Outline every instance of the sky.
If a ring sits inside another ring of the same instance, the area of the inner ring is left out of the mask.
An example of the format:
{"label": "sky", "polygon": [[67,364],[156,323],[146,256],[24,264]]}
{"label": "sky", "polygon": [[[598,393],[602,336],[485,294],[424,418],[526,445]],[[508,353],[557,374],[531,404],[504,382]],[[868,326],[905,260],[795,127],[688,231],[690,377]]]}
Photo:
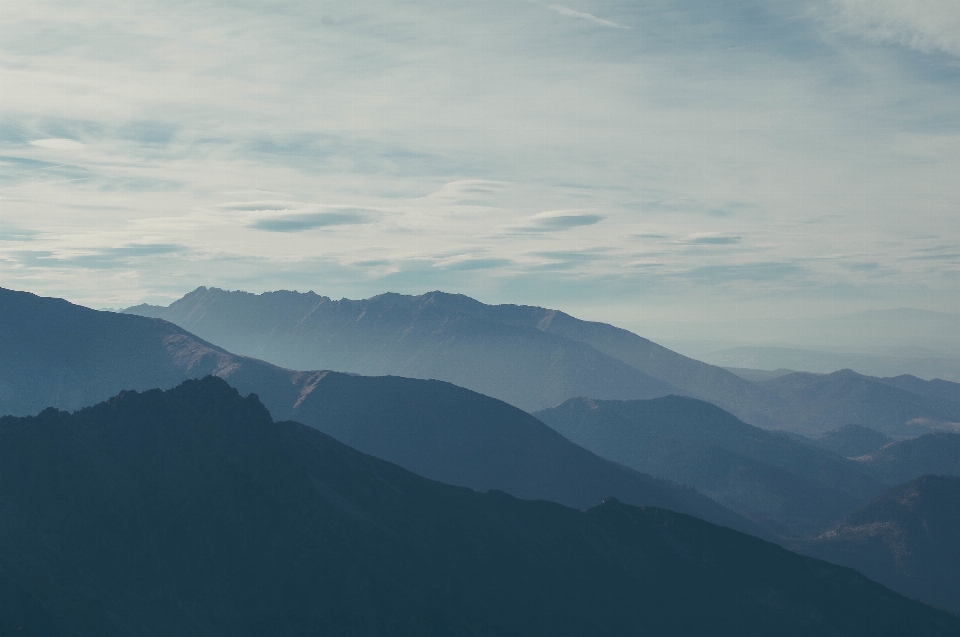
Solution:
{"label": "sky", "polygon": [[905,307],[960,313],[960,1],[812,0],[806,2],[526,1],[213,2],[57,2],[6,0],[0,6],[0,285],[97,307],[169,302],[200,285],[252,291],[295,289],[340,298],[442,290],[467,294],[486,302],[542,305],[636,329],[669,335],[671,325],[725,324]]}

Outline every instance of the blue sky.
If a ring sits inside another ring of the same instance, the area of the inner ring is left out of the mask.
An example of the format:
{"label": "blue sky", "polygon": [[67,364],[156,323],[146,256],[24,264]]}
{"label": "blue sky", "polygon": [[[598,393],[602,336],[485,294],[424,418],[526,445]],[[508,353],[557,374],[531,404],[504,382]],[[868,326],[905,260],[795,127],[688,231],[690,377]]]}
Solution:
{"label": "blue sky", "polygon": [[654,324],[808,315],[909,306],[960,313],[960,3],[954,1],[666,2],[155,2],[8,2],[0,10],[0,284],[100,307],[169,301],[200,285],[250,290],[309,289],[337,298],[445,289],[485,300],[545,305],[634,328]]}

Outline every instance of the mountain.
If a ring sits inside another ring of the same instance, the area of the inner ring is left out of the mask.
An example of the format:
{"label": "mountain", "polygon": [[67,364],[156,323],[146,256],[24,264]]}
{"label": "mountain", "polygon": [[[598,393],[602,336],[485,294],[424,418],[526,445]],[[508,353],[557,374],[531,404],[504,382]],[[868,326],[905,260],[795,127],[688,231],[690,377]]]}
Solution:
{"label": "mountain", "polygon": [[171,391],[129,392],[71,415],[51,408],[34,417],[0,419],[0,630],[13,634],[180,635],[554,635],[697,634],[778,635],[954,635],[960,631],[960,618],[902,597],[848,569],[798,555],[752,537],[663,509],[630,507],[612,499],[584,512],[543,501],[522,501],[499,492],[480,493],[427,480],[384,461],[364,455],[311,428],[294,422],[274,422],[255,396],[244,398],[220,379],[189,380]]}
{"label": "mountain", "polygon": [[782,368],[778,368],[774,370],[769,370],[739,367],[732,367],[726,366],[724,369],[754,383],[768,380],[794,372],[797,370]]}
{"label": "mountain", "polygon": [[960,404],[960,383],[936,378],[932,380],[926,381],[911,375],[900,375],[900,376],[876,379],[881,383],[920,395],[937,398],[953,404]]}
{"label": "mountain", "polygon": [[765,537],[765,530],[689,488],[657,480],[598,457],[569,442],[523,411],[501,402],[446,383],[396,378],[370,378],[330,372],[303,372],[287,370],[251,358],[236,356],[162,320],[90,310],[58,299],[41,298],[27,293],[0,290],[0,351],[4,352],[4,365],[0,366],[0,381],[5,389],[0,413],[17,415],[37,413],[47,405],[71,411],[103,400],[124,389],[169,388],[185,380],[215,373],[245,394],[256,393],[276,419],[294,418],[324,430],[361,450],[395,462],[426,477],[481,490],[495,488],[521,497],[549,499],[582,509],[612,495],[629,504],[662,506]]}
{"label": "mountain", "polygon": [[[861,425],[849,424],[829,432],[812,442],[816,445],[847,458],[854,458],[874,452],[893,441],[890,437],[877,431]],[[895,483],[904,482],[898,479]]]}
{"label": "mountain", "polygon": [[365,301],[333,300],[321,296],[282,291],[259,295],[200,288],[169,307],[137,306],[125,312],[167,319],[232,351],[263,359],[290,369],[330,369],[373,376],[387,375],[446,380],[529,410],[554,405],[571,396],[583,393],[602,397],[629,398],[661,396],[680,391],[667,382],[650,376],[587,345],[517,322],[505,322],[477,310],[482,304],[462,296],[435,293],[417,298],[388,293]]}
{"label": "mountain", "polygon": [[820,532],[838,520],[845,513],[882,492],[886,485],[865,475],[859,464],[794,440],[784,435],[753,427],[711,404],[690,398],[672,396],[648,400],[620,401],[598,401],[584,398],[572,399],[555,408],[537,412],[536,416],[568,439],[602,456],[644,472],[694,486],[719,502],[756,520],[772,521],[796,534]]}
{"label": "mountain", "polygon": [[293,368],[326,368],[372,375],[388,374],[445,380],[503,400],[529,411],[554,406],[571,397],[585,395],[600,399],[650,398],[675,393],[692,395],[719,404],[761,425],[779,424],[770,402],[777,400],[757,386],[725,370],[682,356],[628,331],[601,323],[583,321],[555,310],[529,306],[484,304],[463,295],[432,292],[417,297],[388,293],[364,300],[334,300],[312,293],[281,291],[258,295],[201,287],[166,307],[142,305],[127,309],[128,313],[164,318],[232,350]]}
{"label": "mountain", "polygon": [[886,492],[870,503],[849,515],[834,529],[802,547],[804,552],[832,562],[849,566],[902,593],[956,612],[960,612],[960,519],[960,476],[923,476]]}
{"label": "mountain", "polygon": [[925,381],[915,378],[908,384],[901,381],[868,377],[849,370],[842,370],[831,374],[791,373],[758,384],[783,400],[784,409],[791,414],[792,430],[806,434],[820,434],[845,424],[861,424],[891,436],[910,437],[927,432],[930,428],[949,427],[960,421],[960,403],[948,397],[954,386],[960,391],[960,385],[943,381]]}
{"label": "mountain", "polygon": [[[960,356],[945,354],[941,351],[918,347],[909,347],[883,353],[844,353],[795,348],[760,346],[741,346],[708,353],[704,355],[704,360],[739,373],[735,368],[748,368],[743,375],[751,380],[756,380],[749,375],[782,368],[815,373],[830,373],[843,369],[851,369],[861,374],[880,377],[908,374],[927,379],[943,379],[960,383]],[[904,332],[904,325],[900,324],[899,330]],[[860,332],[867,331],[861,326]]]}
{"label": "mountain", "polygon": [[553,407],[570,398],[584,395],[596,399],[647,399],[677,393],[713,403],[752,425],[816,436],[847,423],[863,424],[899,436],[926,432],[906,424],[914,420],[948,421],[960,412],[960,405],[926,393],[903,389],[897,394],[879,380],[861,376],[877,393],[886,392],[882,408],[842,371],[836,375],[791,374],[755,383],[727,370],[679,354],[631,332],[607,324],[580,320],[557,310],[521,305],[488,305],[462,295],[432,292],[418,296],[384,294],[364,300],[335,300],[315,294],[284,291],[254,294],[201,287],[166,307],[144,305],[128,308],[128,313],[165,319],[226,349],[293,369],[327,369],[371,375],[389,375],[444,380],[499,399],[529,411]]}
{"label": "mountain", "polygon": [[289,418],[310,425],[361,451],[392,462],[431,479],[484,491],[495,488],[521,498],[545,499],[584,509],[610,495],[626,502],[673,509],[757,535],[766,535],[765,531],[694,490],[656,479],[602,458],[568,440],[532,416],[504,402],[444,382],[394,377],[365,377],[329,372],[317,380],[290,413]]}
{"label": "mountain", "polygon": [[893,442],[874,452],[856,459],[868,472],[890,484],[907,482],[925,474],[935,474],[960,476],[960,433],[936,432],[913,439]]}

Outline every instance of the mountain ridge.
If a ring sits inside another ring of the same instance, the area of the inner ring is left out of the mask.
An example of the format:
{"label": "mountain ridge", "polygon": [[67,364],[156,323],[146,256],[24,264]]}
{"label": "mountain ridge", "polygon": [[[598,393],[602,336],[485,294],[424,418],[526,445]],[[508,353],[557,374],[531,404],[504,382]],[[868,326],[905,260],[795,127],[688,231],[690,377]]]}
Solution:
{"label": "mountain ridge", "polygon": [[[243,397],[221,379],[206,376],[165,391],[129,392],[71,414],[48,408],[36,417],[0,417],[0,510],[0,629],[23,634],[154,635],[375,634],[442,636],[688,634],[897,635],[913,630],[935,637],[960,631],[960,619],[896,594],[850,570],[788,552],[770,543],[662,509],[629,507],[612,498],[584,512],[543,501],[523,501],[495,491],[484,494],[427,480],[386,462],[361,453],[299,422],[275,421],[255,396]],[[45,599],[45,616],[38,617],[28,598]]]}

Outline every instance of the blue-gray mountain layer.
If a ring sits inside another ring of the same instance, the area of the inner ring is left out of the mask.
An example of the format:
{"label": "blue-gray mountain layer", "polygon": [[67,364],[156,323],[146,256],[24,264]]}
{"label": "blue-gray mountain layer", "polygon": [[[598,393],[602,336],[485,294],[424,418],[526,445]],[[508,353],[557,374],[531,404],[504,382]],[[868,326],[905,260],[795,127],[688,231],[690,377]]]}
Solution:
{"label": "blue-gray mountain layer", "polygon": [[901,596],[847,569],[798,555],[752,537],[662,509],[630,507],[612,499],[585,512],[546,502],[526,502],[498,492],[483,494],[434,482],[352,449],[311,428],[294,422],[274,422],[256,397],[243,398],[222,380],[206,377],[165,392],[128,393],[71,415],[51,408],[34,417],[0,419],[0,630],[16,635],[251,635],[542,636],[701,635],[954,635],[960,632],[960,619]]}
{"label": "blue-gray mountain layer", "polygon": [[525,498],[548,499],[583,509],[610,495],[630,504],[661,506],[763,536],[764,530],[692,489],[642,474],[599,457],[575,445],[527,413],[505,403],[444,382],[396,378],[368,378],[337,373],[290,371],[252,358],[237,356],[198,338],[176,325],[159,319],[91,310],[57,299],[0,289],[0,388],[0,414],[33,415],[47,407],[74,410],[97,403],[123,390],[167,389],[185,380],[215,374],[246,394],[255,392],[277,420],[292,417],[321,429],[364,451],[397,463],[428,478],[481,490],[497,489]]}
{"label": "blue-gray mountain layer", "polygon": [[[385,294],[364,300],[335,300],[315,294],[279,291],[259,295],[200,287],[167,307],[140,305],[126,312],[163,318],[229,350],[295,369],[328,369],[372,375],[395,375],[446,380],[531,411],[555,406],[570,398],[583,395],[596,399],[635,399],[680,394],[712,402],[753,425],[817,435],[852,422],[898,436],[916,435],[949,422],[960,422],[960,402],[916,388],[895,387],[880,380],[844,373],[832,375],[792,374],[757,384],[721,368],[688,358],[628,331],[607,324],[583,321],[552,309],[514,305],[486,305],[466,296],[433,292],[419,296]],[[920,430],[915,423],[928,423]]]}

